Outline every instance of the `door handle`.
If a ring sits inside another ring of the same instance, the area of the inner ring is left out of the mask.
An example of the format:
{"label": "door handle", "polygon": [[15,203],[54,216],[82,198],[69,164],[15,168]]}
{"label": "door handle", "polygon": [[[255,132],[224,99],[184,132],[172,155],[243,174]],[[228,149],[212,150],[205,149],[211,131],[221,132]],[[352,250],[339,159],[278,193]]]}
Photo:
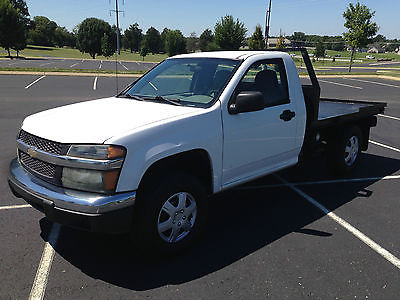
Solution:
{"label": "door handle", "polygon": [[284,110],[280,116],[280,120],[281,119],[286,122],[291,120],[291,119],[295,117],[295,112],[289,110],[285,110],[285,112]]}

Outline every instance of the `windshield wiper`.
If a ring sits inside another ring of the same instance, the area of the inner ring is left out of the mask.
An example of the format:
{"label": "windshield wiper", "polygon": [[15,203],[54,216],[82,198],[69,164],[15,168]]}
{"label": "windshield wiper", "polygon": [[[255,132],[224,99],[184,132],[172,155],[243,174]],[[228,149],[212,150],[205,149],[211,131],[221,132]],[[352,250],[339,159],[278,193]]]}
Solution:
{"label": "windshield wiper", "polygon": [[120,97],[133,99],[141,101],[142,101],[146,100],[142,97],[137,95],[126,94],[122,94],[124,95],[120,95]]}
{"label": "windshield wiper", "polygon": [[180,99],[175,99],[167,98],[157,95],[158,96],[150,97],[143,97],[143,100],[154,100],[167,102],[171,104],[180,106],[183,104],[180,104]]}

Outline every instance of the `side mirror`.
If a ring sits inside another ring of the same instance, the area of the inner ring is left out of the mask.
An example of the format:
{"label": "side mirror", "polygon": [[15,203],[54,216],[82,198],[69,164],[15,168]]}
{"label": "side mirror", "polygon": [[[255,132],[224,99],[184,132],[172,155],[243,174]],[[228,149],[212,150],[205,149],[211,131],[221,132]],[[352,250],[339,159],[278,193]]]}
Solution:
{"label": "side mirror", "polygon": [[232,114],[237,114],[245,112],[250,112],[262,110],[265,108],[264,97],[262,93],[258,91],[241,91],[235,98],[232,104],[230,104],[229,109],[229,113]]}

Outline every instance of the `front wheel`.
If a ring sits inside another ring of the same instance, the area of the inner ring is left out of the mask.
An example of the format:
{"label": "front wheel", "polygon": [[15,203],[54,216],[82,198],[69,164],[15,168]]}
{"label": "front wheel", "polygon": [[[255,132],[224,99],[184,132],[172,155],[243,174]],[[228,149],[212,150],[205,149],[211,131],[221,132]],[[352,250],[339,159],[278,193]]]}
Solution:
{"label": "front wheel", "polygon": [[142,250],[167,254],[173,254],[193,244],[199,237],[206,223],[207,211],[207,196],[205,188],[197,178],[191,174],[180,172],[159,176],[149,181],[139,194],[137,207],[133,231],[133,236],[135,241]]}
{"label": "front wheel", "polygon": [[339,174],[345,174],[351,172],[356,166],[358,162],[361,151],[362,137],[362,133],[359,127],[355,126],[345,130],[342,134],[331,140],[328,150],[328,161],[331,168],[334,173]]}

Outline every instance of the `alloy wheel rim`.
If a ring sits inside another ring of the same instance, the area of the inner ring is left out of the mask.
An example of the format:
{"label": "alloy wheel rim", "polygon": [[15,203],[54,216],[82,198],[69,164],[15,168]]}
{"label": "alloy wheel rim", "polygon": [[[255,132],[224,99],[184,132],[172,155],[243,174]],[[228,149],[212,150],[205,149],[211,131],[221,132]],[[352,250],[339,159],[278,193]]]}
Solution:
{"label": "alloy wheel rim", "polygon": [[357,158],[359,150],[359,141],[357,136],[351,136],[348,140],[346,144],[344,156],[345,164],[348,166],[352,166]]}
{"label": "alloy wheel rim", "polygon": [[190,233],[194,226],[197,214],[197,205],[194,197],[190,194],[186,192],[178,192],[171,196],[164,203],[159,213],[157,224],[158,233],[162,240],[168,243],[177,243],[183,239]]}

